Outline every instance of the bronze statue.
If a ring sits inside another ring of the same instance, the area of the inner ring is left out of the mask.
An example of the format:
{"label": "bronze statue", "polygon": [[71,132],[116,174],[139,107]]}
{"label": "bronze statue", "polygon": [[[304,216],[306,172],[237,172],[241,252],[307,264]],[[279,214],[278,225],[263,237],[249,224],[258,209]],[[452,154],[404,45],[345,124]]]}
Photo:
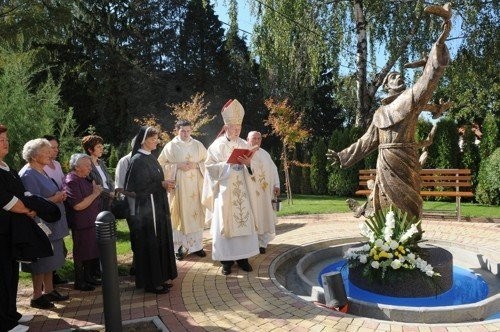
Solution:
{"label": "bronze statue", "polygon": [[349,167],[362,159],[377,147],[379,150],[376,176],[371,193],[366,203],[361,206],[354,200],[348,200],[348,204],[358,217],[362,215],[369,216],[379,209],[393,205],[411,215],[420,218],[422,209],[422,199],[420,195],[420,174],[421,166],[419,162],[418,149],[428,143],[415,143],[415,134],[418,118],[422,111],[430,110],[436,118],[444,111],[449,108],[451,104],[442,102],[436,105],[428,104],[440,78],[443,74],[450,58],[445,41],[449,34],[451,27],[451,7],[449,3],[443,6],[431,6],[426,8],[425,12],[443,17],[443,30],[427,57],[406,66],[410,68],[425,65],[422,75],[413,86],[407,89],[400,73],[392,72],[386,76],[383,85],[388,92],[388,97],[382,100],[382,105],[375,111],[372,122],[366,132],[359,140],[340,152],[329,150],[327,154],[328,159],[334,164],[338,164],[342,167]]}

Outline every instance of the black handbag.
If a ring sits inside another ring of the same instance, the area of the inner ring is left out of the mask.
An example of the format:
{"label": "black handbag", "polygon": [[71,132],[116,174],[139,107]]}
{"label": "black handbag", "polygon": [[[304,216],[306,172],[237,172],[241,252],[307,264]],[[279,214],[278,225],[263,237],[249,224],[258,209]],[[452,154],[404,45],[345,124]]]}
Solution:
{"label": "black handbag", "polygon": [[129,217],[130,211],[128,200],[124,197],[116,197],[112,200],[111,205],[111,211],[117,220],[118,219],[125,219]]}

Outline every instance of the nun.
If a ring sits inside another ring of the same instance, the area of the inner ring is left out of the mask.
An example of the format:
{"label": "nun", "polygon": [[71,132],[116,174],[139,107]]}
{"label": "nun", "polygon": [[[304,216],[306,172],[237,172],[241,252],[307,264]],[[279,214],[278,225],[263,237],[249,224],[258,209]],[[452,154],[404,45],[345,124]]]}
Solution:
{"label": "nun", "polygon": [[147,292],[158,294],[166,294],[172,285],[171,281],[177,277],[177,273],[172,234],[172,230],[167,198],[167,190],[175,188],[175,181],[165,180],[162,169],[156,158],[151,152],[156,149],[159,142],[159,131],[152,127],[142,127],[136,136],[125,186],[126,191],[135,193],[135,214],[137,225],[136,233],[137,239],[135,269],[135,283],[137,288],[143,288]]}

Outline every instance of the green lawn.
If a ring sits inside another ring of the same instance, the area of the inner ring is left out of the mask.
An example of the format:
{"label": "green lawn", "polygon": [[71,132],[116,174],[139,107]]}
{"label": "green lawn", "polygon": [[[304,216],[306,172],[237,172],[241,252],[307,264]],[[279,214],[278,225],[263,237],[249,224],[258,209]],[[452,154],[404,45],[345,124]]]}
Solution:
{"label": "green lawn", "polygon": [[[348,212],[349,210],[345,202],[347,198],[343,198],[327,196],[301,195],[297,195],[293,197],[292,205],[285,200],[281,201],[281,211],[277,212],[279,216],[299,214],[308,214],[329,213]],[[468,203],[462,203],[462,217],[500,218],[500,206],[490,206]],[[424,201],[424,212],[435,212],[447,211],[451,213],[455,210],[455,201]],[[366,200],[361,197],[357,197],[358,202],[362,203]]]}
{"label": "green lawn", "polygon": [[[281,211],[278,212],[278,216],[333,213],[350,212],[345,202],[347,198],[343,198],[326,196],[300,195],[296,195],[293,199],[293,204],[288,203],[285,199],[281,203]],[[462,203],[462,214],[463,218],[471,217],[492,218],[500,218],[500,206],[487,206],[469,203]],[[118,220],[117,225],[117,255],[122,256],[129,255],[131,250],[130,247],[128,227],[125,220]],[[455,209],[455,202],[446,202],[426,201],[424,204],[424,212],[439,211],[446,211],[453,212]],[[69,256],[64,267],[61,269],[61,273],[65,278],[73,280],[73,264]],[[119,272],[122,276],[127,273],[129,267],[128,263],[121,263],[119,266]],[[29,273],[21,273],[21,283],[30,283],[31,279]],[[71,237],[69,236],[64,239],[70,255],[72,251],[72,244]],[[356,198],[361,204],[365,199]]]}

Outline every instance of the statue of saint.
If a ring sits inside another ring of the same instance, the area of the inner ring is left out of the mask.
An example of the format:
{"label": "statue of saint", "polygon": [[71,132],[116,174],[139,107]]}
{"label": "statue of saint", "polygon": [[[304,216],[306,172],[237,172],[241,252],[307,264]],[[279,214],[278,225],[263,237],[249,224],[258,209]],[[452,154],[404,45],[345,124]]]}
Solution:
{"label": "statue of saint", "polygon": [[[424,65],[423,74],[412,87],[406,88],[403,78],[399,72],[390,72],[386,77],[383,84],[384,89],[388,91],[388,97],[382,100],[382,105],[375,111],[372,122],[364,135],[355,143],[339,152],[329,150],[327,154],[328,159],[334,164],[338,164],[342,167],[349,167],[362,159],[372,151],[378,147],[377,173],[371,193],[366,203],[360,207],[354,200],[348,200],[349,205],[358,217],[362,215],[369,216],[378,210],[392,205],[406,212],[411,216],[420,218],[422,209],[422,199],[420,195],[420,167],[418,149],[422,146],[415,141],[415,133],[419,116],[422,111],[429,110],[437,117],[450,106],[450,103],[441,103],[437,105],[427,105],[434,91],[448,64],[450,57],[445,41],[449,34],[451,27],[451,7],[449,3],[443,6],[431,6],[426,8],[425,12],[443,17],[443,31],[432,48],[428,56],[424,61],[420,61]],[[407,65],[415,67],[416,63]]]}

